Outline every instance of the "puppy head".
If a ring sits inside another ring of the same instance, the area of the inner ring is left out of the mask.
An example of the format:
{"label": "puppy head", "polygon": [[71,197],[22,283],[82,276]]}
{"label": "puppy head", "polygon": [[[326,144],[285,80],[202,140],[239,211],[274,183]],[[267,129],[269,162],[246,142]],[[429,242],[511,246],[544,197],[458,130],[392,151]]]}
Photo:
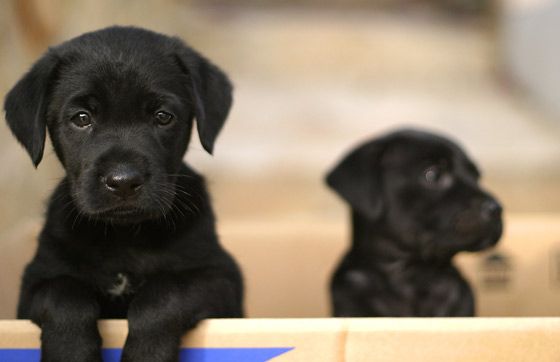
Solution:
{"label": "puppy head", "polygon": [[461,250],[474,251],[492,246],[499,240],[502,231],[501,208],[497,200],[479,186],[480,173],[474,164],[458,146],[449,140],[429,133],[404,129],[360,146],[343,159],[327,176],[327,182],[350,206],[358,214],[380,227],[385,227],[406,248],[424,258],[449,257]]}
{"label": "puppy head", "polygon": [[47,128],[56,153],[65,168],[74,198],[82,213],[119,220],[155,217],[170,208],[176,193],[176,177],[189,142],[193,120],[196,119],[199,136],[203,147],[210,153],[228,114],[232,100],[232,87],[226,76],[215,66],[179,40],[149,31],[131,27],[113,27],[80,36],[49,50],[14,87],[7,95],[5,101],[6,120],[14,135],[25,148],[36,167],[42,158]]}

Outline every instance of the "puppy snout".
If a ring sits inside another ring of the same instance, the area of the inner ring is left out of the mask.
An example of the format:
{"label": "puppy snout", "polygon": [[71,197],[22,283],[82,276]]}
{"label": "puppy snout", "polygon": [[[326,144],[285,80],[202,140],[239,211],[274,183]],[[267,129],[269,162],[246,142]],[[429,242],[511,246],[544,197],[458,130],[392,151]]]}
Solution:
{"label": "puppy snout", "polygon": [[145,179],[139,171],[129,167],[123,167],[110,171],[102,180],[106,188],[112,193],[123,198],[128,198],[138,193],[145,181]]}
{"label": "puppy snout", "polygon": [[482,219],[486,221],[489,221],[494,220],[500,217],[502,213],[502,209],[501,205],[494,200],[485,200],[481,205],[481,211],[480,209]]}

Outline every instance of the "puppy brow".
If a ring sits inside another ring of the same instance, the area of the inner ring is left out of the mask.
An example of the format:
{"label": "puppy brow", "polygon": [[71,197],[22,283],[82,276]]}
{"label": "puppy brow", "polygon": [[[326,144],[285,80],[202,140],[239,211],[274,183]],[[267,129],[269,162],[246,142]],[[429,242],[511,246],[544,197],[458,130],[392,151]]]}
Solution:
{"label": "puppy brow", "polygon": [[179,100],[174,94],[154,92],[149,94],[146,98],[148,99],[145,105],[148,111],[154,111],[161,107],[166,106],[174,109],[178,108],[181,104]]}
{"label": "puppy brow", "polygon": [[440,166],[441,167],[445,169],[453,169],[454,163],[455,162],[451,159],[444,158],[440,159],[438,163]]}
{"label": "puppy brow", "polygon": [[82,107],[92,111],[96,111],[99,103],[96,97],[91,94],[85,94],[82,93],[71,96],[68,102],[67,101],[67,106],[72,107]]}
{"label": "puppy brow", "polygon": [[462,161],[467,171],[474,175],[477,179],[481,177],[481,172],[479,168],[471,161],[468,158],[464,157],[464,158]]}
{"label": "puppy brow", "polygon": [[162,102],[169,102],[174,103],[179,101],[178,97],[172,93],[166,92],[154,92],[150,94],[153,98],[158,100]]}

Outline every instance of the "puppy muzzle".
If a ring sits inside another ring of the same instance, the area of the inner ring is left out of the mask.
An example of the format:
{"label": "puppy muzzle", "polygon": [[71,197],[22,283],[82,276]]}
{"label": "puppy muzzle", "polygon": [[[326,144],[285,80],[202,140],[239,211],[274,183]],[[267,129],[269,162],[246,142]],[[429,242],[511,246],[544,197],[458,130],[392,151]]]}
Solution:
{"label": "puppy muzzle", "polygon": [[466,251],[476,251],[488,248],[496,244],[501,236],[503,227],[502,216],[502,208],[500,204],[493,199],[487,199],[483,200],[477,200],[472,203],[471,207],[458,215],[455,222],[454,228],[459,237],[467,241]]}

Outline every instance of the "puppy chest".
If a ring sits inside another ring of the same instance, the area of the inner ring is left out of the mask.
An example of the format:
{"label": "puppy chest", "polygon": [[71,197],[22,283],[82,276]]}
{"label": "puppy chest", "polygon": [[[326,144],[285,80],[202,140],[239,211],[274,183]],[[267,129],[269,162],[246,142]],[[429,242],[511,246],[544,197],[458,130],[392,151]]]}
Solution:
{"label": "puppy chest", "polygon": [[102,279],[98,281],[98,289],[104,294],[111,298],[125,297],[135,293],[142,284],[142,279],[132,274],[127,272],[122,271],[105,275]]}
{"label": "puppy chest", "polygon": [[118,273],[114,279],[112,284],[106,291],[109,295],[116,296],[120,296],[125,294],[129,294],[131,291],[131,281],[128,275],[124,273]]}

